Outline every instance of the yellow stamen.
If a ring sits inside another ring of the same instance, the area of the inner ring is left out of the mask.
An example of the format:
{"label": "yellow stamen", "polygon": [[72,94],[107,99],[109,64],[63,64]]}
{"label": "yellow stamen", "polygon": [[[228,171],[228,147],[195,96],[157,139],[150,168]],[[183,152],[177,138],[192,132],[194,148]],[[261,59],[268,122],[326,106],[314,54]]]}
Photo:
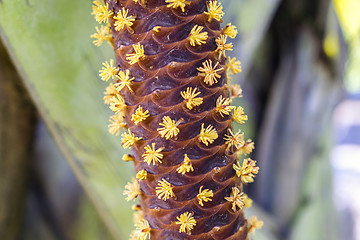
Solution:
{"label": "yellow stamen", "polygon": [[130,154],[124,154],[122,158],[122,160],[127,161],[125,162],[134,161],[135,160],[134,156]]}
{"label": "yellow stamen", "polygon": [[249,226],[248,227],[248,231],[249,233],[254,235],[255,233],[255,229],[261,229],[263,226],[264,222],[259,220],[258,220],[256,216],[251,217],[248,221]]}
{"label": "yellow stamen", "polygon": [[224,14],[224,12],[222,10],[223,6],[222,8],[221,3],[218,3],[217,0],[214,0],[209,2],[207,8],[208,12],[203,12],[209,17],[208,20],[210,22],[212,18],[213,18],[218,21],[221,21],[222,17]]}
{"label": "yellow stamen", "polygon": [[224,70],[221,66],[221,68],[216,69],[219,64],[219,62],[217,62],[213,68],[212,63],[212,62],[211,60],[207,60],[201,64],[203,64],[203,67],[200,67],[196,69],[200,72],[199,75],[204,77],[204,82],[210,86],[218,82],[216,79],[222,77],[217,73]]}
{"label": "yellow stamen", "polygon": [[162,120],[163,122],[158,125],[163,126],[163,127],[157,129],[157,130],[161,136],[161,137],[165,137],[168,140],[170,138],[176,137],[180,131],[177,127],[181,122],[182,120],[175,122],[175,120],[173,120],[168,116],[164,116]]}
{"label": "yellow stamen", "polygon": [[124,117],[124,112],[121,111],[121,112],[110,117],[109,122],[110,120],[110,124],[108,126],[109,129],[107,130],[113,135],[118,136],[121,130],[121,128],[126,128],[126,124],[124,121],[125,115]]}
{"label": "yellow stamen", "polygon": [[244,207],[244,201],[245,199],[244,194],[242,191],[240,194],[240,190],[237,187],[233,187],[232,190],[230,197],[225,197],[225,200],[232,203],[232,209],[235,213],[237,206],[240,210],[241,209]]}
{"label": "yellow stamen", "polygon": [[113,13],[112,9],[110,12],[108,9],[109,7],[107,2],[105,5],[103,5],[98,1],[93,1],[93,10],[91,14],[95,16],[95,20],[99,23],[107,23],[109,19],[109,18]]}
{"label": "yellow stamen", "polygon": [[125,187],[125,189],[123,193],[123,195],[127,195],[126,200],[127,201],[135,200],[141,193],[138,182],[137,181],[134,177],[132,180],[132,182],[128,182],[128,183]]}
{"label": "yellow stamen", "polygon": [[244,207],[247,208],[251,208],[253,203],[253,200],[250,198],[249,198],[247,194],[244,194],[245,199],[244,200]]}
{"label": "yellow stamen", "polygon": [[238,98],[242,97],[242,90],[239,84],[235,84],[233,85],[229,85],[229,89],[231,94],[231,98]]}
{"label": "yellow stamen", "polygon": [[134,77],[130,78],[129,73],[130,75],[130,71],[128,69],[124,72],[125,71],[119,71],[119,72],[116,76],[117,79],[121,81],[120,82],[113,84],[115,85],[118,92],[120,92],[124,87],[128,87],[128,88],[132,93],[133,91],[130,86],[131,84],[131,83],[134,79]]}
{"label": "yellow stamen", "polygon": [[241,62],[234,57],[234,58],[229,57],[229,59],[226,64],[226,70],[230,75],[240,73],[242,71],[241,66]]}
{"label": "yellow stamen", "polygon": [[112,38],[109,26],[100,25],[100,29],[97,27],[95,27],[95,28],[97,32],[91,35],[90,38],[94,38],[95,39],[93,42],[94,45],[99,47],[100,46],[101,46],[104,40],[107,41],[109,41],[111,44]]}
{"label": "yellow stamen", "polygon": [[132,65],[138,62],[145,57],[144,51],[144,47],[139,43],[135,44],[133,44],[133,46],[135,53],[130,54],[126,54],[126,60],[128,60],[130,65]]}
{"label": "yellow stamen", "polygon": [[213,192],[212,190],[206,189],[202,190],[203,186],[201,186],[199,190],[199,194],[197,195],[198,201],[199,199],[199,204],[202,206],[204,206],[203,201],[205,202],[212,201],[212,199],[211,199],[213,196]]}
{"label": "yellow stamen", "polygon": [[194,170],[189,158],[188,157],[186,153],[184,156],[184,160],[182,164],[176,169],[177,172],[183,175],[185,175],[187,172],[194,171]]}
{"label": "yellow stamen", "polygon": [[224,117],[224,115],[229,115],[232,110],[233,109],[236,107],[232,106],[228,106],[231,104],[232,100],[229,98],[223,98],[222,94],[221,96],[220,95],[216,102],[216,106],[215,110],[222,116],[220,117]]}
{"label": "yellow stamen", "polygon": [[156,165],[158,163],[162,163],[161,159],[163,158],[163,154],[159,153],[165,148],[163,147],[156,150],[155,149],[155,143],[152,143],[152,147],[151,148],[148,144],[145,148],[146,151],[145,152],[142,156],[143,157],[145,162],[149,165],[152,163],[154,165]]}
{"label": "yellow stamen", "polygon": [[121,145],[125,148],[123,149],[129,148],[136,142],[142,139],[141,137],[135,137],[133,133],[130,132],[130,129],[128,129],[128,133],[124,133],[120,136],[122,136],[122,143]]}
{"label": "yellow stamen", "polygon": [[245,183],[250,183],[254,182],[255,175],[258,174],[259,168],[260,167],[256,167],[256,161],[253,160],[249,158],[245,159],[244,159],[243,163],[240,167],[240,163],[238,161],[237,163],[233,165],[233,169],[235,170],[238,177],[240,177],[242,182]]}
{"label": "yellow stamen", "polygon": [[199,137],[199,141],[200,141],[207,146],[208,146],[209,142],[211,145],[214,141],[214,140],[218,138],[218,135],[216,129],[214,129],[212,125],[207,126],[206,130],[204,127],[204,124],[202,124],[200,133]]}
{"label": "yellow stamen", "polygon": [[140,180],[141,182],[141,180],[145,180],[147,177],[147,172],[144,168],[143,170],[141,170],[136,174],[136,178]]}
{"label": "yellow stamen", "polygon": [[151,229],[149,224],[147,220],[143,219],[142,220],[138,222],[135,226],[136,226],[136,239],[139,240],[150,240],[151,236]]}
{"label": "yellow stamen", "polygon": [[131,119],[135,124],[136,125],[140,122],[146,120],[146,118],[150,116],[149,112],[148,110],[144,111],[142,107],[140,105],[136,110],[134,114],[133,113]]}
{"label": "yellow stamen", "polygon": [[205,44],[208,37],[208,33],[206,32],[200,32],[205,28],[202,26],[195,25],[192,29],[189,35],[189,37],[190,45],[193,46]]}
{"label": "yellow stamen", "polygon": [[175,224],[179,224],[180,226],[179,232],[182,233],[182,232],[186,232],[189,234],[190,234],[192,229],[196,226],[196,221],[194,217],[191,216],[194,214],[187,212],[186,212],[177,217],[177,220],[179,221],[175,222]]}
{"label": "yellow stamen", "polygon": [[191,87],[188,87],[186,90],[181,92],[181,95],[184,99],[186,103],[186,107],[190,110],[194,109],[192,108],[201,105],[203,102],[203,98],[197,96],[202,93],[198,92],[196,92],[197,90],[197,88],[192,89]]}
{"label": "yellow stamen", "polygon": [[247,121],[248,119],[247,115],[244,114],[244,110],[243,108],[239,106],[240,107],[235,108],[233,116],[232,115],[233,120],[237,121],[240,125],[241,124],[245,123],[246,119]]}
{"label": "yellow stamen", "polygon": [[219,54],[218,58],[221,59],[221,56],[226,57],[225,51],[233,51],[232,47],[233,47],[232,43],[230,43],[226,44],[227,36],[225,35],[220,35],[220,37],[216,38],[215,43],[216,41],[217,47],[216,51],[220,53]]}
{"label": "yellow stamen", "polygon": [[107,81],[111,78],[115,79],[115,77],[118,71],[118,68],[114,66],[114,62],[112,58],[110,61],[110,62],[105,61],[101,70],[99,70],[99,75],[103,81]]}
{"label": "yellow stamen", "polygon": [[171,197],[175,197],[175,195],[173,191],[173,185],[168,182],[164,179],[163,179],[158,182],[158,186],[156,188],[156,194],[158,197],[158,199],[163,199],[161,200],[165,201]]}
{"label": "yellow stamen", "polygon": [[225,143],[227,146],[227,150],[231,149],[231,151],[233,151],[233,147],[237,148],[235,149],[239,149],[245,144],[244,137],[244,133],[240,134],[241,130],[239,130],[235,135],[230,128],[229,130],[228,128],[229,135],[225,134],[224,140],[226,141]]}
{"label": "yellow stamen", "polygon": [[114,27],[116,31],[120,31],[122,29],[126,26],[129,29],[131,29],[131,25],[132,27],[134,20],[135,22],[135,16],[131,15],[132,16],[127,16],[129,10],[124,8],[120,9],[117,14],[114,18],[115,20]]}
{"label": "yellow stamen", "polygon": [[185,0],[165,0],[166,3],[170,3],[166,5],[168,6],[166,7],[170,8],[171,8],[171,7],[175,9],[179,7],[180,7],[182,12],[186,11],[185,10],[185,6],[187,5],[191,5],[189,4],[191,3]]}
{"label": "yellow stamen", "polygon": [[240,157],[242,154],[247,155],[251,153],[255,147],[254,146],[254,142],[250,139],[249,138],[246,142],[237,152],[238,157]]}
{"label": "yellow stamen", "polygon": [[113,83],[110,83],[108,87],[106,87],[104,94],[106,95],[103,98],[105,104],[110,104],[112,97],[116,96],[119,93],[116,90],[116,89]]}
{"label": "yellow stamen", "polygon": [[118,113],[125,109],[126,105],[124,100],[118,93],[115,98],[115,96],[112,97],[110,101],[110,105],[109,108],[116,113]]}
{"label": "yellow stamen", "polygon": [[238,30],[237,32],[236,26],[235,26],[230,23],[225,27],[225,28],[223,33],[229,37],[233,39],[237,36]]}

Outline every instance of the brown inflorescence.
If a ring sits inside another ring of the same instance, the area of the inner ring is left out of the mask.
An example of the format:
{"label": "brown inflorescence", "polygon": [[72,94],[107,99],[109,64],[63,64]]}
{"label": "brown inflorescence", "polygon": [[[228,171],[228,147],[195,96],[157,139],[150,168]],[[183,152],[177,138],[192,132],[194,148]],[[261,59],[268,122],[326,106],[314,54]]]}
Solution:
{"label": "brown inflorescence", "polygon": [[[125,155],[123,159],[135,163],[136,177],[126,187],[127,200],[138,199],[140,204],[134,208],[137,212],[137,230],[133,232],[132,239],[178,240],[191,239],[206,240],[247,239],[249,229],[255,229],[244,217],[242,209],[248,205],[247,195],[242,192],[242,182],[247,183],[251,182],[259,170],[252,159],[246,159],[242,167],[237,161],[239,155],[247,155],[254,149],[252,140],[245,140],[242,132],[233,133],[232,124],[234,120],[242,124],[247,118],[241,107],[237,108],[231,105],[233,97],[241,96],[241,88],[237,85],[229,87],[227,80],[227,70],[233,74],[241,72],[240,62],[226,57],[226,51],[232,51],[232,44],[226,43],[227,37],[234,38],[237,32],[235,27],[230,24],[221,29],[222,6],[215,0],[106,0],[104,5],[94,0],[93,13],[99,23],[108,23],[109,30],[102,28],[103,36],[94,41],[95,46],[107,39],[115,49],[116,64],[105,62],[100,74],[103,80],[114,79],[108,88],[106,101],[115,113],[111,118],[110,132],[118,136],[121,128],[127,129],[121,136],[123,147],[132,149],[132,155]],[[112,39],[108,38],[112,29]]]}

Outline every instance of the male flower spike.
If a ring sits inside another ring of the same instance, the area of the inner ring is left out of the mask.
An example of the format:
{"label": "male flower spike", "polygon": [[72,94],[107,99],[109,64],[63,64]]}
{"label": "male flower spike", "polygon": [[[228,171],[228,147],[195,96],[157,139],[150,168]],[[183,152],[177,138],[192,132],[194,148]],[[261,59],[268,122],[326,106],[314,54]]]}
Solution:
{"label": "male flower spike", "polygon": [[248,234],[262,224],[252,224],[244,217],[243,208],[248,206],[242,184],[249,184],[256,176],[258,168],[254,165],[257,161],[236,159],[250,153],[253,148],[253,141],[244,139],[244,134],[236,131],[232,128],[232,121],[242,124],[247,118],[242,109],[231,105],[233,98],[241,96],[241,87],[227,84],[227,70],[232,70],[234,74],[240,72],[240,62],[234,58],[230,58],[225,50],[231,50],[232,44],[225,42],[227,37],[236,38],[237,28],[230,24],[221,27],[224,10],[219,0],[105,0],[104,4],[96,0],[93,7],[93,14],[100,24],[110,24],[113,36],[107,36],[113,43],[116,60],[111,73],[106,79],[113,81],[107,89],[106,101],[117,116],[125,116],[109,126],[111,133],[118,135],[121,128],[125,130],[121,135],[123,148],[131,148],[133,154],[125,154],[123,160],[134,163],[136,176],[127,186],[124,193],[128,201],[140,201],[136,208],[138,218],[130,239],[143,240],[189,240],[193,239],[212,240],[249,240]]}

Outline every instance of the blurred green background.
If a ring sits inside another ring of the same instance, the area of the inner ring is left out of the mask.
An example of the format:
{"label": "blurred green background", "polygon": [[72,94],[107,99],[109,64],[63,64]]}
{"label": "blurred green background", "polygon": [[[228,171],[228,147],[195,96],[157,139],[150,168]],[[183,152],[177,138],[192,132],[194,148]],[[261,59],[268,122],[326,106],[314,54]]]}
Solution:
{"label": "blurred green background", "polygon": [[[105,44],[99,48],[93,46],[89,37],[95,30],[96,24],[91,15],[91,0],[42,1],[38,0],[15,1],[11,0],[1,0],[0,5],[0,188],[0,239],[53,240],[127,239],[133,226],[131,204],[125,201],[122,194],[125,184],[135,174],[132,165],[121,160],[124,151],[120,145],[120,138],[110,135],[107,130],[108,118],[112,113],[102,101],[105,85],[97,76],[102,62],[114,57],[112,49]],[[221,0],[225,10],[224,24],[231,22],[238,27],[239,35],[234,41],[234,50],[231,55],[241,60],[243,72],[231,80],[242,85],[245,97],[234,103],[244,106],[250,118],[243,128],[249,137],[254,138],[257,146],[253,157],[258,161],[261,170],[255,184],[249,186],[246,190],[256,205],[247,212],[247,217],[256,214],[266,224],[252,239],[307,240],[355,239],[351,231],[345,227],[351,223],[336,210],[333,198],[332,172],[329,157],[334,144],[331,121],[335,107],[350,93],[360,92],[360,16],[358,12],[360,4],[359,0],[306,0],[302,1],[282,0]]]}

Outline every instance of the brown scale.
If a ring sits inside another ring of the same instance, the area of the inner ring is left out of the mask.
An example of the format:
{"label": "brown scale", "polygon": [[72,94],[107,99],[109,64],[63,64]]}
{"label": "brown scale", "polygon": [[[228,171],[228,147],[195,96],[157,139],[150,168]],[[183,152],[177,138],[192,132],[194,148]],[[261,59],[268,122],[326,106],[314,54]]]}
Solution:
{"label": "brown scale", "polygon": [[[126,110],[126,121],[131,132],[142,139],[134,144],[132,148],[136,172],[146,169],[148,178],[139,182],[141,192],[140,205],[151,228],[151,239],[160,240],[172,240],[195,239],[202,240],[247,239],[247,222],[241,210],[233,211],[231,204],[223,198],[230,196],[232,187],[237,186],[242,189],[241,184],[232,167],[236,160],[236,153],[226,151],[224,136],[233,123],[229,115],[222,117],[215,110],[216,101],[219,96],[230,97],[226,85],[226,71],[220,72],[221,77],[218,82],[210,86],[205,83],[202,76],[198,76],[198,67],[202,67],[202,63],[209,59],[215,64],[219,61],[215,39],[221,32],[220,23],[214,19],[209,22],[206,14],[207,6],[206,0],[192,0],[183,13],[180,8],[168,8],[164,0],[149,0],[143,5],[130,0],[107,0],[110,9],[116,13],[124,7],[129,10],[128,16],[135,15],[136,19],[131,29],[124,28],[118,32],[114,30],[114,20],[112,15],[111,20],[117,64],[120,70],[130,69],[130,75],[135,78],[131,85],[133,93],[125,87],[121,92],[127,105]],[[159,135],[157,129],[165,115],[176,121],[183,119],[178,127],[180,131],[176,137],[167,140]],[[141,156],[145,151],[144,147],[156,142],[156,149],[164,146],[162,164],[148,165]],[[201,93],[198,97],[203,97],[203,103],[191,110],[187,109],[180,93],[188,87],[197,88]],[[175,224],[176,218],[186,212],[191,212],[196,221],[196,225],[191,231],[191,235],[179,232],[180,225]],[[188,37],[191,30],[195,25],[204,26],[203,31],[209,32],[206,44],[191,46]],[[165,200],[158,199],[155,190],[160,179],[165,179],[174,186],[173,190],[176,197]],[[205,127],[210,124],[217,130],[218,138],[206,147],[198,138],[203,122]],[[130,66],[125,54],[133,53],[133,44],[139,43],[144,46],[145,58]],[[148,118],[136,125],[131,121],[131,116],[139,105],[150,114]],[[205,202],[202,207],[196,197],[200,187],[213,190],[212,201]],[[183,175],[175,171],[184,161],[184,153],[191,159],[194,170]],[[225,59],[221,58],[219,67],[225,68]],[[153,29],[160,26],[157,32]]]}

